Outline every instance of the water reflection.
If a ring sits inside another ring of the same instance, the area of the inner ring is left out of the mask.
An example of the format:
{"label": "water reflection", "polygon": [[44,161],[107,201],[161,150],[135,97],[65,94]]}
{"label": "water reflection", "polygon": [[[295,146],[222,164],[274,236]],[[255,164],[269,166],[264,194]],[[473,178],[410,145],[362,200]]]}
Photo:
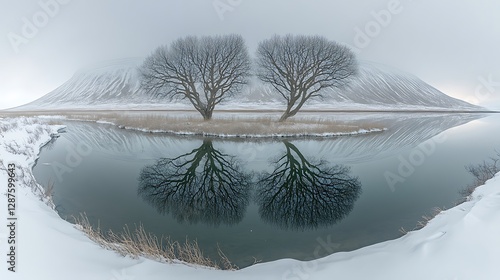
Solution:
{"label": "water reflection", "polygon": [[250,187],[252,176],[242,171],[239,162],[232,157],[214,148],[212,141],[207,139],[201,146],[187,153],[174,158],[162,158],[152,165],[142,168],[139,179],[139,193],[144,199],[157,208],[160,213],[170,213],[180,222],[186,221],[190,223],[202,222],[211,225],[228,224],[235,224],[242,220],[250,198]]}
{"label": "water reflection", "polygon": [[[354,117],[363,122],[368,122],[380,127],[386,127],[387,131],[380,133],[372,133],[356,137],[318,138],[311,142],[310,153],[320,154],[326,157],[334,157],[345,164],[354,164],[374,159],[385,158],[413,148],[439,134],[449,129],[484,117],[484,115],[472,114],[376,114],[368,115],[364,113],[360,115],[348,115],[347,117]],[[117,129],[110,125],[67,121],[68,128],[64,138],[75,145],[84,144],[91,147],[97,153],[113,158],[119,158],[123,160],[134,161],[142,159],[156,159],[158,154],[163,154],[167,151],[174,151],[177,147],[185,145],[189,138],[172,135],[167,136],[160,134],[141,133],[123,129]],[[228,141],[225,145],[230,146],[237,141]],[[342,114],[335,117],[340,118]]]}
{"label": "water reflection", "polygon": [[179,222],[202,223],[216,226],[222,224],[230,225],[240,222],[243,218],[250,199],[250,191],[255,183],[255,200],[259,207],[259,214],[264,221],[277,225],[283,229],[306,230],[334,224],[346,216],[352,209],[361,191],[361,185],[357,178],[350,175],[350,169],[343,165],[331,165],[327,162],[305,157],[294,144],[283,140],[286,152],[271,163],[271,172],[260,172],[257,182],[252,182],[252,176],[244,171],[238,160],[214,148],[212,141],[207,139],[201,146],[187,153],[174,158],[162,158],[152,165],[142,168],[139,179],[139,195],[163,214],[172,214]]}
{"label": "water reflection", "polygon": [[[213,148],[226,155],[229,162],[232,155],[245,162],[237,164],[244,173],[257,173],[251,191],[243,189],[238,202],[238,195],[231,194],[231,190],[208,193],[208,189],[190,184],[171,190],[164,185],[153,189],[153,183],[171,175],[162,173],[170,168],[171,173],[181,172],[173,163],[161,164],[159,158],[176,158],[195,149],[202,149],[203,139],[198,137],[184,137],[154,133],[145,133],[117,128],[110,125],[65,121],[68,130],[55,142],[52,150],[44,148],[34,169],[37,182],[46,182],[57,177],[51,163],[66,163],[69,154],[67,148],[83,144],[92,147],[93,152],[72,172],[65,173],[62,183],[56,180],[54,202],[65,212],[59,214],[70,217],[86,211],[93,224],[100,223],[103,230],[121,231],[124,225],[142,224],[159,236],[168,235],[175,241],[182,242],[187,237],[200,241],[200,247],[209,257],[219,258],[214,244],[219,243],[226,254],[241,267],[254,263],[254,256],[266,262],[282,258],[311,259],[312,250],[318,246],[318,237],[332,236],[331,242],[341,244],[340,250],[348,250],[398,237],[400,227],[411,228],[421,216],[437,205],[453,206],[457,198],[457,192],[463,183],[471,179],[463,167],[472,162],[480,162],[489,156],[498,139],[499,123],[497,117],[459,127],[482,116],[476,115],[412,114],[362,115],[349,115],[345,118],[355,117],[388,127],[387,131],[358,136],[327,138],[304,138],[289,140],[309,163],[322,170],[337,164],[351,166],[353,172],[346,177],[359,176],[363,186],[363,197],[357,199],[349,216],[329,227],[333,215],[329,215],[329,207],[349,205],[349,194],[341,193],[342,189],[326,192],[325,206],[309,205],[301,201],[318,200],[320,191],[301,188],[290,186],[286,189],[273,188],[274,193],[265,193],[272,186],[258,183],[266,171],[268,176],[275,172],[277,160],[284,156],[287,151],[286,145],[275,140],[230,139],[214,140]],[[423,176],[412,175],[396,192],[390,192],[383,175],[386,170],[394,171],[400,163],[399,155],[406,157],[417,146],[443,132],[448,140],[418,169]],[[147,164],[151,166],[146,170],[154,175],[139,197],[137,179]],[[158,193],[157,205],[169,204],[162,213],[168,212],[168,217],[158,213],[156,205],[152,205],[142,198]],[[197,167],[198,177],[203,171],[206,155]],[[338,200],[343,196],[345,201],[331,202],[335,191],[339,192]],[[176,218],[186,223],[197,222],[196,226],[180,226]],[[300,163],[300,156],[290,148],[291,156]],[[330,162],[319,165],[313,157],[325,159]],[[196,157],[195,153],[180,159],[188,161]],[[220,205],[208,200],[209,195],[217,198]],[[198,198],[189,199],[196,190],[206,194],[198,193]],[[282,231],[280,227],[296,230]]]}
{"label": "water reflection", "polygon": [[259,177],[255,198],[259,206],[259,212],[263,220],[276,225],[283,229],[305,230],[333,224],[345,217],[352,209],[361,191],[361,184],[357,178],[351,176],[349,167],[342,165],[331,165],[327,162],[305,157],[296,146],[287,141],[282,141],[286,148],[285,153],[272,162],[273,168],[271,172],[264,172]]}

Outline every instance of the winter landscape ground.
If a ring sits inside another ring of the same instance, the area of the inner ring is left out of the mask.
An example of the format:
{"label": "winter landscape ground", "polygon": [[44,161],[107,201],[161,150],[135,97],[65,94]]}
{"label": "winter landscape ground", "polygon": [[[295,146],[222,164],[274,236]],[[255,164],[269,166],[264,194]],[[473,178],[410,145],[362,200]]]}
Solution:
{"label": "winter landscape ground", "polygon": [[[442,123],[426,122],[426,114],[438,113],[443,115],[436,119],[444,123],[458,113],[466,115],[488,110],[448,96],[413,76],[387,67],[367,62],[361,63],[360,74],[343,90],[329,90],[321,100],[313,100],[305,105],[300,114],[284,122],[277,122],[283,104],[270,89],[256,81],[239,97],[221,104],[210,121],[205,121],[184,101],[167,101],[150,97],[142,92],[137,71],[139,59],[125,59],[82,70],[62,86],[37,101],[0,113],[0,185],[4,196],[0,203],[0,219],[8,224],[0,228],[0,252],[7,252],[1,271],[1,279],[101,279],[106,280],[167,279],[352,279],[498,279],[497,265],[500,261],[500,178],[498,174],[474,191],[465,202],[440,213],[423,228],[409,233],[400,238],[365,247],[354,251],[337,253],[310,261],[284,259],[258,264],[236,271],[222,271],[177,261],[158,260],[146,255],[134,258],[104,249],[89,239],[80,228],[60,218],[51,199],[50,191],[34,179],[33,170],[42,147],[57,135],[63,121],[76,120],[115,125],[124,129],[198,136],[251,138],[312,137],[346,137],[370,133],[384,133],[388,127],[403,132],[394,134],[402,144],[416,139],[405,139],[406,131],[412,131],[424,140],[437,134],[431,127]],[[398,127],[378,116],[382,112],[396,114],[418,113],[422,122],[409,122]],[[361,146],[356,157],[382,153],[391,148],[391,142]],[[319,239],[314,253],[321,252],[331,253],[336,245],[327,239]],[[457,123],[450,124],[450,128],[477,118],[457,116]],[[327,117],[328,112],[342,113],[346,116],[335,115]],[[353,157],[338,150],[338,156]]]}
{"label": "winter landscape ground", "polygon": [[0,280],[161,280],[167,279],[350,280],[500,280],[500,57],[500,1],[407,0],[317,1],[284,0],[136,1],[78,1],[64,0],[0,1],[0,34],[0,178]]}
{"label": "winter landscape ground", "polygon": [[[10,217],[17,218],[14,229],[4,225],[1,229],[1,252],[9,252],[12,262],[3,262],[1,273],[3,279],[112,279],[116,280],[131,279],[188,279],[329,279],[334,278],[345,279],[498,279],[496,267],[500,260],[500,211],[500,180],[499,175],[477,188],[466,202],[440,213],[423,228],[407,234],[403,237],[350,252],[337,253],[321,259],[305,262],[288,259],[259,264],[237,271],[221,271],[179,263],[164,264],[144,257],[132,259],[101,248],[92,242],[75,226],[62,220],[52,208],[50,200],[44,196],[44,188],[36,183],[31,171],[41,147],[56,135],[60,126],[48,125],[45,121],[32,118],[2,118],[0,122],[1,137],[0,148],[1,165],[0,182],[3,190],[15,190],[15,209]],[[328,250],[334,245],[323,239],[318,245],[317,250]],[[15,249],[11,251],[6,240],[16,240]],[[7,196],[2,196],[1,209],[7,209]],[[0,218],[7,222],[7,211],[1,211]],[[12,185],[8,185],[10,178],[14,172],[16,180]],[[8,271],[9,266],[17,272]]]}

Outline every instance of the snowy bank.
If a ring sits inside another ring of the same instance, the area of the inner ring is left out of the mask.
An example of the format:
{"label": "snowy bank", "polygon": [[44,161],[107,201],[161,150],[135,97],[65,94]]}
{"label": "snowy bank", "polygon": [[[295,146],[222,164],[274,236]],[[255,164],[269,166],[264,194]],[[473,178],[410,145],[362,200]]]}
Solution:
{"label": "snowy bank", "polygon": [[[441,213],[422,229],[408,234],[398,239],[363,248],[352,252],[338,253],[314,261],[304,262],[287,259],[255,265],[238,271],[219,271],[178,264],[163,264],[145,258],[131,259],[103,249],[89,240],[83,233],[57,215],[48,202],[39,198],[43,192],[34,180],[31,170],[41,147],[60,127],[34,123],[34,119],[0,119],[0,187],[3,195],[8,191],[8,164],[16,164],[16,218],[16,272],[9,271],[7,261],[9,250],[8,238],[11,234],[8,225],[7,196],[0,198],[0,219],[5,225],[0,227],[0,251],[4,257],[0,270],[0,279],[83,279],[110,280],[177,279],[353,279],[499,279],[497,266],[500,261],[500,174],[475,190],[469,201]],[[319,237],[317,250],[328,250],[336,244],[329,244],[328,237]]]}
{"label": "snowy bank", "polygon": [[[372,123],[369,119],[354,121],[324,119],[298,118],[284,122],[275,121],[279,118],[270,117],[276,112],[246,113],[239,112],[236,116],[230,113],[224,113],[209,121],[203,120],[197,113],[193,116],[194,111],[159,114],[150,114],[146,112],[135,114],[128,112],[111,112],[89,111],[60,114],[49,113],[44,115],[38,112],[26,112],[22,113],[32,117],[57,120],[90,121],[102,124],[111,124],[123,129],[152,133],[165,133],[184,136],[196,136],[220,138],[288,138],[307,137],[316,138],[329,137],[350,136],[387,131],[387,128]],[[24,115],[15,115],[19,117]]]}

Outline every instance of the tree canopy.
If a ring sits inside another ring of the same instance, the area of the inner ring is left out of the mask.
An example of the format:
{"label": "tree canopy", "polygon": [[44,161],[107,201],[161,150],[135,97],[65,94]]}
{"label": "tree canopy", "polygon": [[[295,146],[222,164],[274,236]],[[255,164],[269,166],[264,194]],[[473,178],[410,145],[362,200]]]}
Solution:
{"label": "tree canopy", "polygon": [[280,122],[294,116],[308,99],[316,97],[322,97],[323,90],[330,87],[338,87],[344,85],[353,74],[357,73],[357,65],[355,54],[347,47],[319,36],[297,36],[291,35],[283,36],[275,36],[260,43],[257,52],[257,75],[259,79],[268,84],[284,98],[287,104],[286,110],[281,117]]}
{"label": "tree canopy", "polygon": [[211,119],[215,106],[226,98],[240,91],[243,85],[247,84],[247,79],[250,74],[250,60],[247,48],[243,39],[240,35],[225,35],[199,38],[192,36],[179,39],[175,41],[169,46],[162,46],[156,49],[145,61],[140,69],[142,79],[141,84],[146,91],[157,96],[164,96],[172,98],[178,97],[188,100],[206,121]]}

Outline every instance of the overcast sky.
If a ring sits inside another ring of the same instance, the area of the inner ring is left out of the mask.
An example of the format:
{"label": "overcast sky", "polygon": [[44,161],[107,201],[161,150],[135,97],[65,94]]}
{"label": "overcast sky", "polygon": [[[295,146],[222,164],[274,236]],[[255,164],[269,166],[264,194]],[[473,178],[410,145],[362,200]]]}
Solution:
{"label": "overcast sky", "polygon": [[111,59],[146,56],[156,47],[186,35],[201,35],[239,33],[245,38],[253,55],[259,41],[275,34],[318,34],[354,47],[360,59],[379,62],[414,74],[447,94],[473,103],[488,104],[500,101],[500,0],[353,0],[349,1],[313,0],[106,0],[0,0],[0,95],[0,109],[21,105],[36,99],[56,88],[67,80],[80,68]]}

